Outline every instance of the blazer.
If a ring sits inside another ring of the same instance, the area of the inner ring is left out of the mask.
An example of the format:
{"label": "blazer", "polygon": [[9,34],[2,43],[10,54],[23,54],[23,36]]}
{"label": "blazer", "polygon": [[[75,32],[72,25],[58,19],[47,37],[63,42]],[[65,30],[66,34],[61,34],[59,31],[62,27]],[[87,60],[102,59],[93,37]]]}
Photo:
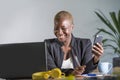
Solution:
{"label": "blazer", "polygon": [[[77,38],[72,35],[72,39],[70,44],[71,48],[72,48],[70,52],[72,59],[73,63],[73,67],[76,68],[78,66],[76,60],[74,56],[77,56],[78,60],[80,65],[86,65],[85,72],[83,73],[88,73],[95,69],[96,68],[98,64],[94,64],[93,62],[92,51],[92,44],[90,40],[90,39],[81,38]],[[64,73],[69,74],[73,71],[70,69],[66,70],[68,69],[61,69],[62,64],[63,60],[64,53],[63,52],[61,48],[62,44],[63,43],[59,42],[57,38],[52,38],[54,39],[46,39],[45,42],[47,46],[47,58],[48,68],[49,70],[58,67],[56,68],[60,68]]]}

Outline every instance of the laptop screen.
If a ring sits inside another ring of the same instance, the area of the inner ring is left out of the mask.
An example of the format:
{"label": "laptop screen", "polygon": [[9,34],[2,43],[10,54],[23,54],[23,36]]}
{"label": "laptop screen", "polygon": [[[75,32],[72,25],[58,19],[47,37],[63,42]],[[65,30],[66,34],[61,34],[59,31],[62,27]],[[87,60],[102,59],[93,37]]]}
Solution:
{"label": "laptop screen", "polygon": [[32,75],[34,72],[45,71],[47,70],[47,64],[45,48],[45,43],[43,42],[32,42],[34,43],[30,42],[32,43],[22,43],[6,44],[0,44],[0,78],[12,79],[13,78],[32,78]]}

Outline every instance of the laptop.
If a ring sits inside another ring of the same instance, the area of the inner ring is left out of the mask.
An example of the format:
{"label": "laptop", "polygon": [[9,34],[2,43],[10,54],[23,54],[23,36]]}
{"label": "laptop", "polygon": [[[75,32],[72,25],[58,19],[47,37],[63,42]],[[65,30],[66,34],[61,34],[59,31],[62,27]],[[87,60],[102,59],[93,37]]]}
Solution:
{"label": "laptop", "polygon": [[5,44],[0,44],[0,78],[11,79],[26,79],[24,78],[29,79],[27,78],[31,79],[32,78],[32,74],[36,72],[45,71],[47,70],[47,62],[46,58],[47,58],[46,54],[45,43],[43,42],[33,42],[29,43],[21,43]]}

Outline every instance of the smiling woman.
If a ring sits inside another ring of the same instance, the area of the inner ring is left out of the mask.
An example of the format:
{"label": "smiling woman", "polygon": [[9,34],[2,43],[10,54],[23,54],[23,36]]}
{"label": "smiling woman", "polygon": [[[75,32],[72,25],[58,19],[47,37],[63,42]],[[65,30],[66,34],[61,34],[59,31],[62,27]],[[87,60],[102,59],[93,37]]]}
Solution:
{"label": "smiling woman", "polygon": [[[73,19],[71,14],[67,12],[65,14],[64,10],[63,12],[57,14],[54,19],[54,33],[58,39],[59,40],[62,42],[67,42],[66,40],[72,37],[71,36],[71,35],[73,27]],[[70,42],[70,41],[69,40],[69,42]],[[70,43],[68,43],[68,44],[69,44]]]}
{"label": "smiling woman", "polygon": [[[67,75],[71,74],[74,75],[80,75],[84,73],[88,73],[95,69],[96,68],[101,55],[102,55],[103,50],[102,45],[98,44],[95,44],[92,50],[92,44],[90,40],[91,39],[86,39],[78,38],[74,37],[72,33],[74,26],[73,22],[73,18],[71,14],[69,12],[65,11],[60,11],[55,15],[54,22],[54,33],[57,38],[50,39],[46,39],[45,41],[47,46],[48,60],[48,68],[51,69],[55,68],[59,68]],[[94,53],[94,57],[93,55]],[[76,59],[77,57],[77,61]],[[69,65],[71,66],[68,66]]]}

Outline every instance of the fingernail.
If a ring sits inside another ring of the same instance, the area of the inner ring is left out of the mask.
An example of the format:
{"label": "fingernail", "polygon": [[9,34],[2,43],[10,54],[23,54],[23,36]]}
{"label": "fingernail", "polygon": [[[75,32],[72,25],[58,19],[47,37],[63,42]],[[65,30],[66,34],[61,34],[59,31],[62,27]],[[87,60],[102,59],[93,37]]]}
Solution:
{"label": "fingernail", "polygon": [[95,47],[95,46],[96,45],[92,46]]}
{"label": "fingernail", "polygon": [[96,43],[99,44],[101,43]]}

